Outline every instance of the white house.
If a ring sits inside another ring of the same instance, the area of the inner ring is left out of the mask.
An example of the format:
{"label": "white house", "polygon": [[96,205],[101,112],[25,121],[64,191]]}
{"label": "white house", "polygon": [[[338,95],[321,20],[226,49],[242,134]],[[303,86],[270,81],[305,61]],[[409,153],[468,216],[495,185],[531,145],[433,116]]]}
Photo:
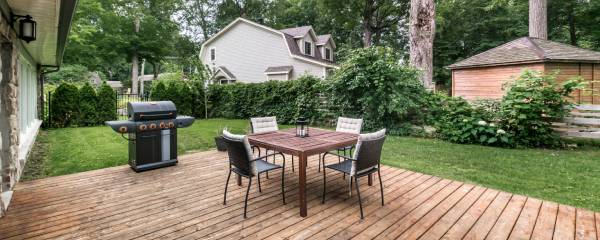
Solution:
{"label": "white house", "polygon": [[0,126],[0,218],[4,214],[12,197],[12,193],[15,185],[19,180],[29,153],[41,124],[39,112],[44,111],[42,94],[43,90],[43,76],[47,73],[55,70],[60,66],[77,0],[0,0]]}
{"label": "white house", "polygon": [[226,84],[236,82],[253,83],[271,80],[286,80],[295,79],[303,75],[308,74],[323,78],[327,76],[331,70],[337,68],[334,54],[336,46],[330,34],[322,35],[317,35],[311,26],[307,26],[277,30],[243,18],[238,18],[202,44],[200,55],[202,62],[212,69],[213,74],[212,79],[214,83]]}

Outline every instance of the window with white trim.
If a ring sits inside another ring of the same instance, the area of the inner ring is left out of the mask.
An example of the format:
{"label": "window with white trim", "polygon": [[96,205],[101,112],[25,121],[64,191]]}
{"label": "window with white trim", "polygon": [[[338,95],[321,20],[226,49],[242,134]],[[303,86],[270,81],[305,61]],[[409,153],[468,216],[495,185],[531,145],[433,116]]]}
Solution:
{"label": "window with white trim", "polygon": [[211,48],[210,51],[210,59],[211,61],[215,61],[216,59],[216,50],[215,48]]}
{"label": "window with white trim", "polygon": [[21,135],[25,135],[33,124],[37,118],[37,82],[36,71],[32,64],[31,64],[23,57],[19,57],[17,62],[18,96],[19,112],[18,116],[19,124],[19,131]]}
{"label": "window with white trim", "polygon": [[331,49],[327,48],[325,48],[325,59],[330,60],[331,62],[332,58],[331,53]]}
{"label": "window with white trim", "polygon": [[312,43],[307,41],[305,42],[304,43],[304,54],[307,55],[312,55]]}

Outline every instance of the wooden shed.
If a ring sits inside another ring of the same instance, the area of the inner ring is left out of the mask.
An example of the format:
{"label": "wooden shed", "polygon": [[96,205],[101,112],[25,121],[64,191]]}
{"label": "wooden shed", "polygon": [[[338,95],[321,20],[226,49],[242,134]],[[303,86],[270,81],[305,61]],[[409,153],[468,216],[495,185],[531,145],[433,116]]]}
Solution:
{"label": "wooden shed", "polygon": [[558,70],[557,81],[564,81],[574,76],[581,76],[589,82],[589,90],[578,91],[573,94],[574,100],[580,104],[593,104],[600,105],[600,67],[600,52],[583,49],[569,45],[531,37],[523,37],[455,63],[447,67],[452,71],[452,95],[465,98],[470,101],[480,99],[501,99],[505,93],[504,84],[516,78],[526,68],[550,73]]}

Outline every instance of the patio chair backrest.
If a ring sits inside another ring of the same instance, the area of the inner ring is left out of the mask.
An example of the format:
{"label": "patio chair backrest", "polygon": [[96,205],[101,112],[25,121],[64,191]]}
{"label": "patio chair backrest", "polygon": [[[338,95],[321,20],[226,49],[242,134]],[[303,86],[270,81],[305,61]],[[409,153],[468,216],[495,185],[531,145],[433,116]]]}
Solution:
{"label": "patio chair backrest", "polygon": [[342,117],[338,117],[337,123],[336,126],[336,131],[339,132],[352,133],[356,134],[360,134],[362,127],[363,119],[358,119]]}
{"label": "patio chair backrest", "polygon": [[271,117],[258,117],[250,118],[252,133],[262,133],[278,131],[278,129],[279,131],[275,115]]}
{"label": "patio chair backrest", "polygon": [[223,139],[226,145],[230,164],[242,173],[252,176],[256,173],[256,169],[255,164],[252,160],[252,155],[247,137],[244,135],[240,135],[232,134],[225,129],[223,132]]}
{"label": "patio chair backrest", "polygon": [[381,154],[383,145],[385,141],[386,136],[385,135],[386,129],[383,129],[376,132],[365,134],[361,134],[358,141],[354,155],[354,159],[357,160],[352,163],[351,175],[355,175],[364,172],[368,171],[378,166],[380,163]]}

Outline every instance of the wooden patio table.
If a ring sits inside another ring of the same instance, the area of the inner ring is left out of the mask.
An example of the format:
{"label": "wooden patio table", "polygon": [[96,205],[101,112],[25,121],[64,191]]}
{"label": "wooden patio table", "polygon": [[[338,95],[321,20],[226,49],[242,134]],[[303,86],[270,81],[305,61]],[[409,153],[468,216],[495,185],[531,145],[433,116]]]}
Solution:
{"label": "wooden patio table", "polygon": [[323,153],[345,147],[355,145],[358,139],[358,134],[345,133],[316,128],[309,128],[309,136],[303,138],[295,136],[295,128],[260,134],[250,134],[248,137],[250,144],[256,146],[299,157],[299,198],[300,216],[307,217],[306,184],[306,175],[307,159],[309,156]]}

